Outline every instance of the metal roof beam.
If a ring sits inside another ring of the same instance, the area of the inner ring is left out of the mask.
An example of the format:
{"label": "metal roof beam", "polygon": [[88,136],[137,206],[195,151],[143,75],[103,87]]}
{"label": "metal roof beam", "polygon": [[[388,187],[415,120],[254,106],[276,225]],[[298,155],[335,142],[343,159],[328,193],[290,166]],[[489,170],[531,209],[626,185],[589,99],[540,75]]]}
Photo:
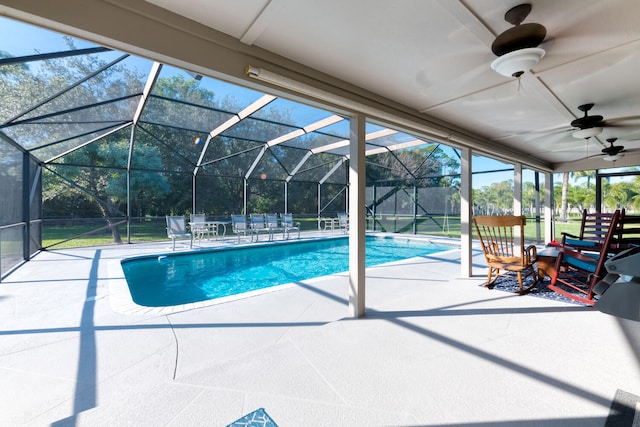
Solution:
{"label": "metal roof beam", "polygon": [[340,116],[336,115],[331,116],[326,118],[291,132],[269,141],[266,143],[270,147],[288,141],[297,137],[314,131],[338,122],[344,120],[344,118]]}
{"label": "metal roof beam", "polygon": [[94,48],[77,49],[66,51],[57,52],[42,54],[19,56],[21,57],[9,57],[0,59],[0,66],[24,63],[42,60],[53,59],[97,53],[108,52],[113,50],[105,47],[92,47]]}
{"label": "metal roof beam", "polygon": [[215,137],[238,123],[245,118],[259,110],[277,98],[272,95],[263,95],[262,97],[245,108],[214,129],[210,131],[206,141],[201,152],[195,168],[193,174],[196,175],[203,164],[203,161],[211,141]]}
{"label": "metal roof beam", "polygon": [[50,163],[57,159],[77,150],[92,143],[109,135],[127,127],[131,125],[131,122],[128,122],[116,128],[111,131],[101,135],[97,137],[87,141],[79,145],[60,154],[49,159],[44,162],[46,164]]}
{"label": "metal roof beam", "polygon": [[244,178],[247,179],[250,177],[260,161],[266,152],[269,146],[265,144],[260,151],[254,160],[252,164],[248,169],[246,173]]}
{"label": "metal roof beam", "polygon": [[324,184],[329,177],[336,172],[343,163],[346,162],[347,158],[343,157],[335,164],[327,174],[318,181],[320,185]]}
{"label": "metal roof beam", "polygon": [[293,169],[285,180],[286,182],[290,182],[291,180],[307,160],[311,157],[313,153],[309,150],[302,159],[298,163]]}
{"label": "metal roof beam", "polygon": [[3,126],[13,122],[19,118],[33,111],[43,105],[58,97],[85,82],[109,68],[127,58],[130,54],[124,54],[116,59],[84,77],[85,78],[80,79],[56,93],[39,102],[26,110],[20,113],[16,116],[6,121]]}
{"label": "metal roof beam", "polygon": [[154,62],[151,70],[147,79],[145,86],[143,90],[142,96],[139,102],[135,113],[133,117],[133,123],[135,126],[138,122],[147,103],[152,89],[157,79],[162,68],[162,63]]}

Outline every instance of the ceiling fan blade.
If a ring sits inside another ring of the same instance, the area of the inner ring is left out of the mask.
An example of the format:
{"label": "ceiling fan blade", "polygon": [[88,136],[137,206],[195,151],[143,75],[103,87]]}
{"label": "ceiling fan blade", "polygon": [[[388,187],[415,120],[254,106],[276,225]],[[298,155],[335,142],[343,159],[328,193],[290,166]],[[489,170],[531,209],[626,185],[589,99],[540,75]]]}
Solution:
{"label": "ceiling fan blade", "polygon": [[[638,134],[637,130],[640,130],[640,116],[628,116],[626,117],[622,117],[605,120],[603,123],[604,129],[618,129],[628,133],[630,129],[632,134],[624,135],[616,135],[622,140],[629,140],[629,138],[633,138]],[[612,132],[616,132],[615,130]]]}
{"label": "ceiling fan blade", "polygon": [[631,116],[623,117],[608,119],[604,120],[603,122],[605,126],[611,126],[619,124],[621,122],[633,121],[640,120],[640,115],[636,115],[638,116]]}

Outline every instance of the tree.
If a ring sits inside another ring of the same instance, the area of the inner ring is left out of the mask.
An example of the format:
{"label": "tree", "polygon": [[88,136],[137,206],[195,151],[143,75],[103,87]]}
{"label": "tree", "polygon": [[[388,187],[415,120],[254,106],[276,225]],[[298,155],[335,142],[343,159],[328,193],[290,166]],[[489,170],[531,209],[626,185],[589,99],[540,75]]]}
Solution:
{"label": "tree", "polygon": [[561,190],[561,203],[560,216],[559,221],[563,222],[567,222],[567,195],[569,184],[569,172],[563,172],[563,178]]}
{"label": "tree", "polygon": [[480,190],[473,189],[473,196],[474,214],[484,214],[488,215],[499,214],[503,214],[513,212],[513,180],[508,180],[498,183],[494,183],[489,186],[483,186]]}
{"label": "tree", "polygon": [[536,197],[537,193],[533,182],[528,181],[523,183],[522,198],[522,205],[525,212],[529,212],[533,213],[535,211],[536,203]]}
{"label": "tree", "polygon": [[583,171],[577,171],[573,172],[573,176],[576,180],[582,178],[586,178],[587,180],[587,190],[590,190],[591,186],[591,180],[595,178],[596,174],[596,170],[585,170]]}
{"label": "tree", "polygon": [[[50,180],[43,190],[43,202],[67,197],[68,191],[59,191],[63,187],[68,187],[68,180],[84,191],[80,193],[88,203],[95,203],[101,214],[107,221],[111,229],[114,243],[121,243],[121,237],[113,217],[126,216],[127,188],[126,182],[127,178],[126,169],[103,167],[107,165],[112,166],[127,158],[129,147],[129,140],[118,140],[111,143],[91,144],[80,150],[73,151],[63,158],[60,164],[50,166],[55,171],[60,171],[60,175],[64,176],[67,182],[59,178]],[[132,173],[131,178],[131,189],[154,189],[150,192],[155,197],[160,198],[167,194],[170,188],[168,182],[160,176],[152,176],[142,173]],[[157,154],[157,150],[152,147],[142,145],[137,147],[136,154],[138,161],[145,164],[151,168],[162,169],[161,159]],[[65,165],[82,165],[69,167]]]}
{"label": "tree", "polygon": [[593,194],[593,199],[591,200],[583,199],[579,205],[583,206],[580,210],[587,208],[595,204],[595,193],[591,193],[591,179],[595,177],[595,171],[593,170],[584,171],[564,172],[561,190],[561,196],[560,205],[561,207],[559,221],[566,222],[568,214],[568,203],[569,179],[572,178],[576,179],[587,178],[587,187],[586,185],[587,194]]}
{"label": "tree", "polygon": [[610,185],[606,195],[603,199],[605,206],[610,209],[613,210],[625,207],[629,201],[637,195],[634,190],[634,187],[632,183],[621,181]]}

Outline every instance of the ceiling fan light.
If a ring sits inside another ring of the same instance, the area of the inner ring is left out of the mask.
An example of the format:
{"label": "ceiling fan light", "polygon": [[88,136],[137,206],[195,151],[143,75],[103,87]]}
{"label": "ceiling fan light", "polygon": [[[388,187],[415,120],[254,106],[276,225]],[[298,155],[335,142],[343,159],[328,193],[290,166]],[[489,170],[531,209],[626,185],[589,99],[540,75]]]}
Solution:
{"label": "ceiling fan light", "polygon": [[491,68],[500,74],[507,77],[517,77],[523,73],[523,72],[531,70],[545,54],[544,48],[526,48],[507,53],[495,59],[491,64]]}
{"label": "ceiling fan light", "polygon": [[590,127],[592,128],[581,129],[573,132],[572,135],[574,138],[581,139],[587,139],[598,135],[603,132],[603,128],[601,127]]}
{"label": "ceiling fan light", "polygon": [[603,157],[603,160],[608,161],[615,161],[619,159],[625,155],[623,154],[617,154],[615,155],[608,155]]}

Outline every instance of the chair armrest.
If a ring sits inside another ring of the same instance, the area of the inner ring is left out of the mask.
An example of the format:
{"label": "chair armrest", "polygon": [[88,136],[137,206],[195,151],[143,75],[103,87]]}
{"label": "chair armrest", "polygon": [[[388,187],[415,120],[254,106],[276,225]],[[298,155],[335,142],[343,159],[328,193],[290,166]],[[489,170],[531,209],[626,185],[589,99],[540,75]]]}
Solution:
{"label": "chair armrest", "polygon": [[580,240],[580,237],[576,235],[566,232],[561,232],[562,237],[561,240],[561,244],[564,245],[566,244],[566,240],[569,238],[570,239],[575,239]]}
{"label": "chair armrest", "polygon": [[531,264],[537,260],[537,250],[536,246],[532,245],[529,245],[525,250],[525,259],[527,264]]}
{"label": "chair armrest", "polygon": [[600,251],[602,244],[601,242],[596,240],[580,239],[563,239],[563,246],[576,248],[577,249],[595,251]]}
{"label": "chair armrest", "polygon": [[584,261],[592,262],[597,261],[597,258],[594,258],[594,257],[579,251],[573,250],[572,248],[568,247],[558,247],[557,249],[559,253],[559,255],[562,254]]}
{"label": "chair armrest", "polygon": [[561,232],[561,233],[563,237],[569,237],[577,239],[579,239],[581,238],[577,235],[572,234],[568,232],[563,232],[565,231]]}

